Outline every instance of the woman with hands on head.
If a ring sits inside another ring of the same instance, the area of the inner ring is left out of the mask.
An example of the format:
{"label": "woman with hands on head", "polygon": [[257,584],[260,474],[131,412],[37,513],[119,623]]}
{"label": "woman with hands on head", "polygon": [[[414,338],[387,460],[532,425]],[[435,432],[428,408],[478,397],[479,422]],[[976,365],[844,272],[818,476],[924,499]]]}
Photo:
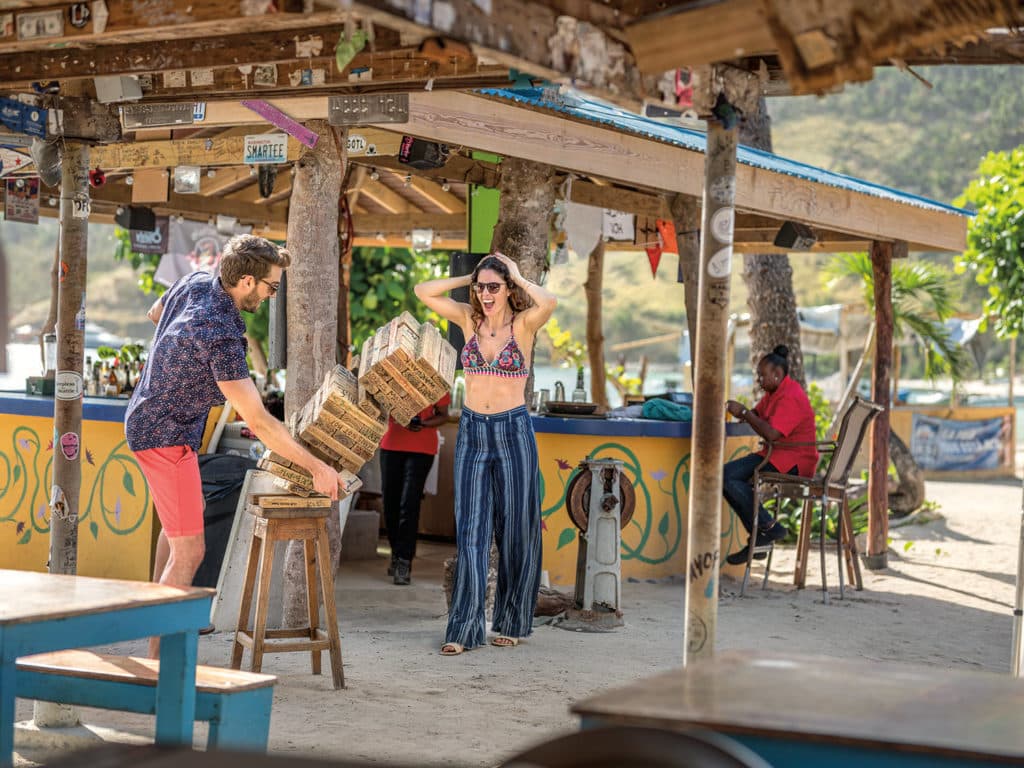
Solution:
{"label": "woman with hands on head", "polygon": [[[531,633],[541,571],[541,528],[537,449],[530,417],[525,404],[525,388],[535,333],[548,321],[558,301],[550,292],[523,277],[516,263],[497,252],[482,259],[472,275],[424,282],[416,286],[415,293],[429,308],[461,328],[467,341],[460,355],[467,385],[456,446],[454,471],[457,544],[457,563],[443,655],[455,655],[486,643],[485,598],[492,534],[500,553],[493,619],[494,646],[512,647]],[[470,286],[470,304],[458,302],[446,295],[450,290]]]}

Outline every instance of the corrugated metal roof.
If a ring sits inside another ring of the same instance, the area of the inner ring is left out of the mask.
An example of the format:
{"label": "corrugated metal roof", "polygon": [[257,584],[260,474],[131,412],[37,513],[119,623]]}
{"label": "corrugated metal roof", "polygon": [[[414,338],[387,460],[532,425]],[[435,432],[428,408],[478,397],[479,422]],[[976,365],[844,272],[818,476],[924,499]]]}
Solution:
{"label": "corrugated metal roof", "polygon": [[[704,153],[707,139],[703,132],[663,122],[628,112],[612,104],[571,90],[548,88],[487,89],[478,89],[481,94],[535,108],[561,113],[589,122],[610,126],[622,132],[630,133]],[[926,198],[823,169],[740,144],[737,154],[738,163],[900,203],[969,216],[971,212]]]}

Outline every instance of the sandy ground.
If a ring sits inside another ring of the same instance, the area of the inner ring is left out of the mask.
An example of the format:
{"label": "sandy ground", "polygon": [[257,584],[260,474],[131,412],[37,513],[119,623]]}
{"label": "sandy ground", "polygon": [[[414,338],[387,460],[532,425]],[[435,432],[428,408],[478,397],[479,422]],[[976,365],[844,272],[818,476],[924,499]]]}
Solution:
{"label": "sandy ground", "polygon": [[[312,677],[305,654],[270,655],[263,670],[278,675],[270,739],[270,752],[423,765],[494,765],[536,742],[576,726],[569,705],[593,693],[680,665],[683,581],[624,583],[623,594],[626,627],[613,633],[585,634],[544,626],[515,650],[487,647],[451,659],[438,656],[445,618],[440,573],[447,546],[426,544],[415,564],[413,587],[395,587],[385,575],[386,559],[343,564],[337,584],[347,690],[332,691],[328,677]],[[928,497],[939,502],[944,520],[894,530],[889,570],[865,573],[865,590],[825,606],[821,600],[818,559],[812,556],[807,590],[795,591],[792,582],[793,550],[781,551],[767,592],[756,587],[747,598],[738,598],[738,583],[724,583],[716,641],[719,649],[753,648],[967,668],[1008,672],[1021,495],[1020,483],[928,483]],[[83,709],[83,721],[138,734],[152,734],[151,718]],[[231,637],[220,634],[200,639],[200,662],[227,666]],[[45,760],[47,756],[24,749],[19,761],[25,766]],[[117,645],[118,652],[142,653],[141,642]],[[19,701],[18,719],[31,718],[31,702]],[[828,558],[830,584],[836,585],[835,553]],[[196,726],[196,745],[205,743],[205,726]]]}

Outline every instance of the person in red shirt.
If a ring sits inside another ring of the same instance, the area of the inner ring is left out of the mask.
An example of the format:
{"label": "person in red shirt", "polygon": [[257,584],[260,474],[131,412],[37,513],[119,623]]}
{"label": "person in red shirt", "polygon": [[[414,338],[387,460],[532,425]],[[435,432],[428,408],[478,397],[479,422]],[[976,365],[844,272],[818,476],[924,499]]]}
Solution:
{"label": "person in red shirt", "polygon": [[390,419],[388,428],[381,442],[380,461],[383,504],[388,536],[392,554],[388,575],[393,576],[395,585],[409,585],[411,581],[411,564],[415,554],[421,504],[425,482],[439,448],[438,427],[447,420],[450,395],[445,395],[439,402],[418,414],[406,428]]}
{"label": "person in red shirt", "polygon": [[[729,400],[726,407],[731,416],[747,423],[767,442],[776,444],[771,453],[771,460],[761,470],[808,477],[814,476],[819,456],[814,445],[816,439],[815,416],[806,393],[798,383],[789,377],[788,348],[780,345],[760,360],[757,370],[758,385],[766,393],[753,409],[748,409],[737,401]],[[765,457],[767,448],[757,453],[745,456],[725,464],[723,475],[723,495],[750,534],[754,518],[753,473]],[[786,529],[761,505],[757,515],[757,547],[785,538]],[[727,562],[734,565],[744,564],[748,558],[749,543],[741,550],[727,556]],[[787,448],[777,443],[805,443]],[[766,557],[766,552],[753,555],[757,560]]]}

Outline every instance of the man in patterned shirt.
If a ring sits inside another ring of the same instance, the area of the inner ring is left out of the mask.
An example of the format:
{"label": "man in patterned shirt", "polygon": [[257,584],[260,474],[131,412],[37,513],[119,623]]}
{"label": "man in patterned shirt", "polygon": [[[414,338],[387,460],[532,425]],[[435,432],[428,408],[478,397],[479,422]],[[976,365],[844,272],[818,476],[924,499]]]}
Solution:
{"label": "man in patterned shirt", "polygon": [[203,498],[197,455],[209,410],[227,400],[268,448],[312,472],[315,491],[337,500],[340,478],[337,472],[299,445],[281,422],[268,413],[249,374],[246,357],[245,325],[239,311],[253,312],[278,290],[283,271],[291,263],[289,254],[264,238],[240,234],[226,244],[218,275],[199,271],[178,280],[152,307],[147,315],[157,326],[148,363],[127,407],[125,424],[127,440],[151,490],[163,530],[158,545],[158,570],[162,551],[168,552],[166,562],[155,578],[162,584],[189,586],[204,556]]}

